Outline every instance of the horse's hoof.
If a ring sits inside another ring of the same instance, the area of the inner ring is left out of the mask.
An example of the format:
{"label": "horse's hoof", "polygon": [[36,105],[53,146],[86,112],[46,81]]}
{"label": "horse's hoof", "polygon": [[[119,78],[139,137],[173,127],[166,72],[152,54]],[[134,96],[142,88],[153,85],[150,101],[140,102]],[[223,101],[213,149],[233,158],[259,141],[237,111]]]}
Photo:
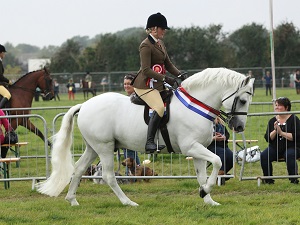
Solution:
{"label": "horse's hoof", "polygon": [[202,186],[200,188],[199,194],[201,198],[204,198],[207,194]]}
{"label": "horse's hoof", "polygon": [[205,203],[209,205],[215,206],[219,206],[221,204],[217,202],[216,202],[211,198],[210,194],[208,194],[203,198]]}
{"label": "horse's hoof", "polygon": [[79,204],[75,198],[71,198],[73,199],[66,197],[65,200],[69,202],[71,205],[72,206],[78,206]]}
{"label": "horse's hoof", "polygon": [[138,204],[132,201],[129,202],[123,204],[125,205],[134,206],[140,206]]}

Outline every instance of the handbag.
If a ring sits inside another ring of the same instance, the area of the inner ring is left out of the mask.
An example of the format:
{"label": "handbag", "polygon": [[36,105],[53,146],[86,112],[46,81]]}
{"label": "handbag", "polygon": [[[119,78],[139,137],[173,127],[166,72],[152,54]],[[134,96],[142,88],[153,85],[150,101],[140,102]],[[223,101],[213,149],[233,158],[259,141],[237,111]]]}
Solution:
{"label": "handbag", "polygon": [[18,137],[17,133],[13,130],[6,132],[4,140],[4,144],[13,144],[18,143]]}

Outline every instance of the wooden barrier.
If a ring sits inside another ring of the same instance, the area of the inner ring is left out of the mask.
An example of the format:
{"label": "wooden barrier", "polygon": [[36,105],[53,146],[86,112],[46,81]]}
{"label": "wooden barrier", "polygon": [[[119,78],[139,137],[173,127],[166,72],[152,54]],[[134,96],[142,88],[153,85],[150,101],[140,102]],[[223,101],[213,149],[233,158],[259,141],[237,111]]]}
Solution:
{"label": "wooden barrier", "polygon": [[[9,164],[12,162],[19,162],[20,160],[20,158],[0,158],[0,162],[4,165],[2,167],[4,178],[5,179],[7,179],[10,177],[9,172]],[[10,182],[8,179],[7,181],[5,180],[4,183],[4,185],[5,189],[11,188],[10,187]]]}
{"label": "wooden barrier", "polygon": [[[30,142],[17,142],[19,143],[11,144],[13,143],[7,144],[1,144],[2,147],[9,147],[10,150],[14,152],[16,158],[20,158],[20,147],[23,146],[27,145]],[[19,167],[19,161],[16,161],[16,166]]]}

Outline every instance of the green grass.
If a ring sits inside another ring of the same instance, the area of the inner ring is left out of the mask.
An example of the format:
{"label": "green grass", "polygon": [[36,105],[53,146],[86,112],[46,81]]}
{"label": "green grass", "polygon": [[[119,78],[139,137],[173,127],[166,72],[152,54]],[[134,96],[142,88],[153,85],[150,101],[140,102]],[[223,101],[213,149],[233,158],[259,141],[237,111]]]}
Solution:
{"label": "green grass", "polygon": [[[135,224],[248,224],[300,224],[299,213],[300,202],[297,197],[300,191],[299,185],[291,185],[287,179],[277,179],[275,185],[262,185],[258,187],[256,181],[239,181],[237,177],[228,181],[225,186],[215,186],[211,194],[212,198],[222,206],[214,207],[205,205],[199,196],[197,179],[155,179],[148,183],[142,182],[120,186],[128,197],[141,206],[137,207],[123,206],[115,195],[107,185],[100,185],[94,184],[90,181],[82,182],[78,188],[77,197],[80,206],[72,207],[64,199],[67,191],[67,187],[58,198],[53,198],[43,195],[31,190],[31,181],[12,181],[10,190],[0,190],[1,205],[0,224],[126,224],[130,225]],[[189,174],[194,175],[193,164],[178,156],[173,156],[172,161],[170,155],[161,155],[155,164],[156,171],[160,174]],[[261,149],[267,146],[262,136],[265,131],[269,117],[251,117],[248,121],[245,133],[247,139],[258,139]],[[23,159],[20,169],[11,166],[12,176],[34,176],[44,173],[45,165],[45,159]],[[29,147],[20,150],[22,155],[44,155],[43,142],[23,129],[18,130],[21,141],[30,141]],[[81,93],[76,93],[76,101],[68,101],[67,95],[61,95],[62,101],[34,102],[33,107],[70,106],[80,103],[84,101]],[[39,112],[47,120],[49,135],[51,135],[53,116],[63,110]],[[277,89],[277,96],[286,96],[293,100],[299,100],[294,89]],[[257,89],[252,102],[269,102],[271,97],[266,97],[263,89]],[[261,174],[259,163],[247,164],[246,174]],[[250,112],[273,112],[272,106],[250,106]],[[81,152],[83,147],[80,136],[75,128],[75,143],[74,152]],[[285,163],[274,163],[274,172],[285,174]],[[297,111],[300,107],[294,104],[292,109]],[[43,126],[38,121],[34,121],[41,127]],[[236,164],[238,173],[240,166]],[[179,160],[182,168],[179,168]],[[57,124],[59,128],[60,119]],[[161,161],[163,156],[163,166]]]}

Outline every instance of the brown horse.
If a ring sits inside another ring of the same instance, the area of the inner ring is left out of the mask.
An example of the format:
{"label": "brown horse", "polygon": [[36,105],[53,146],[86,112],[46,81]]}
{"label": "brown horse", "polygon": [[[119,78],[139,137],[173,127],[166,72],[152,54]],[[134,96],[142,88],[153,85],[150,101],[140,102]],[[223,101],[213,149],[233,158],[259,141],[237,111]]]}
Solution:
{"label": "brown horse", "polygon": [[[27,73],[21,77],[13,84],[9,86],[9,90],[11,94],[11,98],[9,102],[4,106],[7,108],[12,108],[12,110],[6,109],[2,109],[7,112],[11,115],[23,115],[30,114],[31,110],[17,110],[17,108],[30,108],[32,105],[33,98],[35,95],[36,89],[38,86],[41,90],[41,94],[45,100],[50,100],[54,98],[52,79],[49,73],[46,68],[39,70]],[[45,142],[45,138],[42,132],[32,124],[28,117],[24,117],[22,118],[11,118],[11,125],[15,130],[20,125],[24,127],[32,132],[38,136]],[[52,144],[48,141],[49,145]]]}
{"label": "brown horse", "polygon": [[84,99],[88,99],[88,93],[91,92],[93,96],[96,96],[96,89],[94,81],[93,83],[92,81],[91,86],[89,89],[88,83],[89,82],[87,82],[83,80],[82,79],[81,85],[84,95]]}

